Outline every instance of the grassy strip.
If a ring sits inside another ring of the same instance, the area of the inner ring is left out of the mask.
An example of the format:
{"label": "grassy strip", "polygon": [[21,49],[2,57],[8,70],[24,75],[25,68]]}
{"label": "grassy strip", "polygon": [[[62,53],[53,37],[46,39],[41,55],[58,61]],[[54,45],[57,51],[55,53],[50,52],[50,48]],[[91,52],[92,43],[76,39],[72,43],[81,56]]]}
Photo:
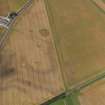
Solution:
{"label": "grassy strip", "polygon": [[80,103],[78,99],[78,95],[79,95],[77,91],[71,91],[73,92],[69,95],[68,95],[62,99],[60,99],[55,102],[49,105],[80,105]]}
{"label": "grassy strip", "polygon": [[64,100],[65,99],[59,99],[59,100],[49,105],[65,105]]}
{"label": "grassy strip", "polygon": [[55,97],[52,99],[40,105],[80,105],[78,98],[79,94],[77,93],[80,93],[76,91],[72,91],[72,93],[68,95],[66,95],[66,92],[59,95],[60,96]]}
{"label": "grassy strip", "polygon": [[105,72],[102,73],[95,76],[97,77],[95,77],[91,79],[86,81],[79,86],[79,84],[76,88],[75,86],[74,89],[79,90],[79,91],[87,87],[88,86],[89,86],[98,81],[103,79],[104,77],[105,79]]}
{"label": "grassy strip", "polygon": [[73,91],[70,95],[67,96],[65,100],[67,105],[80,105],[79,98],[78,100],[78,95],[79,95],[77,91]]}

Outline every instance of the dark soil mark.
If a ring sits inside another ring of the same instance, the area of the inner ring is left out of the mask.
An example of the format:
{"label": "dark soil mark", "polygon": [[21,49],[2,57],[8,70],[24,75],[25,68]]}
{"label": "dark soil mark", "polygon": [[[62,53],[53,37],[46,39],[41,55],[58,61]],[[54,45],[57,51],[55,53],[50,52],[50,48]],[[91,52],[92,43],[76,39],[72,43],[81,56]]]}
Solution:
{"label": "dark soil mark", "polygon": [[15,60],[16,60],[14,56],[14,53],[10,51],[6,50],[5,51],[1,51],[0,54],[0,78],[6,77],[14,75],[15,71],[16,73],[15,67],[16,69],[16,64]]}
{"label": "dark soil mark", "polygon": [[4,68],[0,69],[0,78],[7,77],[13,75],[14,75],[15,71],[14,68]]}

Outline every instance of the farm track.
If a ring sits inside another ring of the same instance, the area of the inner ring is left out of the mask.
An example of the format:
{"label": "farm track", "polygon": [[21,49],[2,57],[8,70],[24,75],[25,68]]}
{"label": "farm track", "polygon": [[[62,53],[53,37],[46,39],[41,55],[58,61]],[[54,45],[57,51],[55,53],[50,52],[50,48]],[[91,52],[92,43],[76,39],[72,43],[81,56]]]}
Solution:
{"label": "farm track", "polygon": [[[33,3],[29,9],[18,18],[14,24],[12,29],[9,33],[10,36],[6,42],[5,46],[0,53],[0,82],[0,101],[2,105],[31,105],[39,103],[51,98],[55,96],[64,91],[64,87],[62,81],[59,65],[53,43],[52,35],[48,20],[44,2],[43,0],[38,0],[33,2]],[[34,17],[34,19],[31,18]]]}

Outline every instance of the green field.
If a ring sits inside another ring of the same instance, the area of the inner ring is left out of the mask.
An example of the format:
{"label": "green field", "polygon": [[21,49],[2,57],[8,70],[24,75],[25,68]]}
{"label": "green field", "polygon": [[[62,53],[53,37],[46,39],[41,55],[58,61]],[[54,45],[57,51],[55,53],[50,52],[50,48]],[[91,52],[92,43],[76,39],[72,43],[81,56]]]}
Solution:
{"label": "green field", "polygon": [[59,57],[59,60],[61,65],[62,73],[64,77],[65,82],[67,87],[70,87],[100,72],[100,71],[104,71],[105,65],[105,14],[102,12],[100,12],[100,9],[89,0],[83,1],[85,0],[46,0],[46,5],[49,17],[51,27],[52,27],[53,34],[56,48],[57,48],[57,52]]}

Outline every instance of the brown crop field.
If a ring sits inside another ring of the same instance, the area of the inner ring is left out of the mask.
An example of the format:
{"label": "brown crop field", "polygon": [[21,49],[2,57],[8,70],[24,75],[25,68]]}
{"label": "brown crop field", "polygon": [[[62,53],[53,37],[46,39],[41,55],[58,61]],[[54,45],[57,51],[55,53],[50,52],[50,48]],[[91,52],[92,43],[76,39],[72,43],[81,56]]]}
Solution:
{"label": "brown crop field", "polygon": [[79,98],[80,100],[81,105],[105,105],[105,79],[104,79],[100,81],[95,83],[95,84],[92,85],[81,91],[81,94]]}
{"label": "brown crop field", "polygon": [[23,6],[24,4],[27,0],[0,0],[0,17],[2,15],[7,16],[9,12],[13,12],[16,11],[21,8],[22,4]]}
{"label": "brown crop field", "polygon": [[10,33],[9,34],[9,38],[6,43],[4,48],[0,50],[0,105],[35,105],[53,97],[64,91],[64,89],[63,82],[61,77],[60,68],[55,49],[51,31],[45,7],[44,1],[42,0],[35,0],[31,6],[31,7],[27,9],[25,13],[24,13],[19,17],[17,19]]}
{"label": "brown crop field", "polygon": [[48,11],[50,23],[52,28],[55,42],[58,54],[60,59],[60,63],[62,67],[62,72],[63,72],[66,84],[69,88],[73,85],[74,85],[104,70],[105,66],[105,14],[90,0],[46,0],[47,11]]}

